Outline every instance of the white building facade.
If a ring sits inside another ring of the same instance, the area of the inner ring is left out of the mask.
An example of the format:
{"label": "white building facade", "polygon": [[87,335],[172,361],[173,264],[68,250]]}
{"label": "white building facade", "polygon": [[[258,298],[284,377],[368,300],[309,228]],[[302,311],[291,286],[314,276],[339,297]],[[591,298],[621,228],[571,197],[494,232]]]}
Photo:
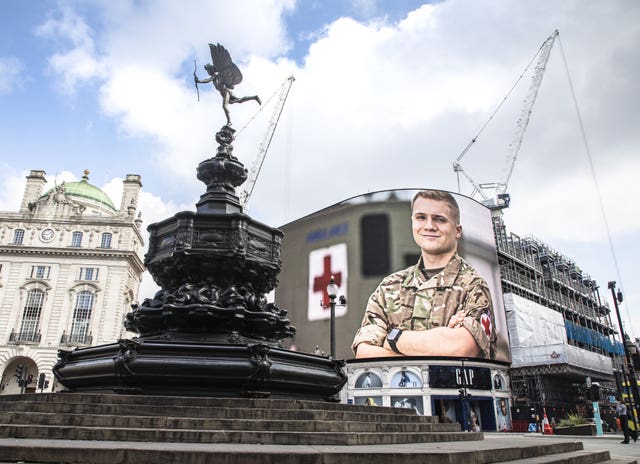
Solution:
{"label": "white building facade", "polygon": [[141,186],[140,176],[130,174],[124,179],[120,208],[116,208],[110,198],[103,191],[89,183],[87,170],[81,181],[63,183],[43,193],[46,182],[45,171],[32,170],[28,176],[19,212],[0,212],[0,394],[56,390],[52,371],[59,349],[71,350],[75,348],[105,344],[129,336],[123,326],[124,316],[137,301],[140,282],[144,270],[141,254],[144,243],[140,230],[142,222],[136,210]]}

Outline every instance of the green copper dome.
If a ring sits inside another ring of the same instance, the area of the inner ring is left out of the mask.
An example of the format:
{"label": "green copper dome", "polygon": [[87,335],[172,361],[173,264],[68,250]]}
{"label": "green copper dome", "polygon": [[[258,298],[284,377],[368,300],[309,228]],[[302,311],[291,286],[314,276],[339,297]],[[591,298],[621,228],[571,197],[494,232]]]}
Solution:
{"label": "green copper dome", "polygon": [[[98,204],[116,214],[117,211],[110,197],[102,190],[88,182],[88,177],[89,171],[85,170],[81,181],[75,182],[64,182],[60,185],[57,188],[63,188],[64,194],[71,197],[74,197],[81,201],[84,200],[94,204]],[[43,197],[47,196],[51,193],[56,191],[56,188],[54,188],[45,193]]]}
{"label": "green copper dome", "polygon": [[78,182],[69,182],[65,183],[65,193],[70,196],[80,197],[83,198],[101,203],[116,212],[116,209],[108,195],[100,189],[90,184],[87,181],[83,180]]}

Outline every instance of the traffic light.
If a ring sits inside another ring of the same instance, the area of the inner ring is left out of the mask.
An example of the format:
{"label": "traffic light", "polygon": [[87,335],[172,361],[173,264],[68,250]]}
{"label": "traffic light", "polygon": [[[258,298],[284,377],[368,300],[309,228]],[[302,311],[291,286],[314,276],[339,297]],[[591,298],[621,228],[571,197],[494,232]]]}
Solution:
{"label": "traffic light", "polygon": [[42,389],[44,388],[45,380],[45,373],[40,373],[38,379],[37,387],[38,389]]}
{"label": "traffic light", "polygon": [[15,373],[15,377],[19,380],[21,380],[24,372],[24,365],[22,364],[17,364]]}

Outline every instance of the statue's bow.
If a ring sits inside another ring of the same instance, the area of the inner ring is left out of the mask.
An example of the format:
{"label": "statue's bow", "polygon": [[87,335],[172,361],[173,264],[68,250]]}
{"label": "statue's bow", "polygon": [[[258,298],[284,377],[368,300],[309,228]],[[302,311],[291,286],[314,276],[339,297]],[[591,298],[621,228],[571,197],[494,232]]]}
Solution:
{"label": "statue's bow", "polygon": [[199,96],[200,98],[199,92],[198,81],[196,73],[197,67],[196,61],[194,58],[194,70],[193,74],[194,78],[194,82],[197,93],[198,103],[199,101]]}

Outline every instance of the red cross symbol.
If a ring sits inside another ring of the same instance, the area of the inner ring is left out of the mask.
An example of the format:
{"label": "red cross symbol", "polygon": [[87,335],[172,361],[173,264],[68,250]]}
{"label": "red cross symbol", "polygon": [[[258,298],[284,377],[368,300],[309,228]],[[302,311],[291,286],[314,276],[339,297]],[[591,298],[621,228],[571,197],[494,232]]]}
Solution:
{"label": "red cross symbol", "polygon": [[490,337],[492,328],[491,327],[491,321],[488,315],[486,314],[482,314],[481,319],[480,321],[482,325],[487,336]]}
{"label": "red cross symbol", "polygon": [[342,274],[341,272],[331,272],[331,256],[327,255],[323,257],[323,271],[322,275],[314,277],[313,286],[313,293],[322,292],[322,298],[323,308],[326,309],[329,307],[329,297],[326,291],[326,287],[329,285],[332,275],[334,277],[334,281],[339,287],[341,286]]}

